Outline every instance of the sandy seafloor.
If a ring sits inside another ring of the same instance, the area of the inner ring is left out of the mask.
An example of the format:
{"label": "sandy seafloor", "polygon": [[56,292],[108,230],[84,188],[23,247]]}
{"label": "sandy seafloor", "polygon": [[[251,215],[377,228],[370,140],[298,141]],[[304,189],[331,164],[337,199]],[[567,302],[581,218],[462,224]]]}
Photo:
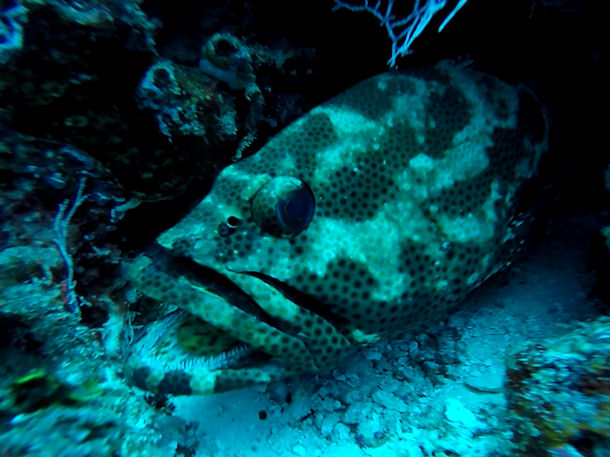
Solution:
{"label": "sandy seafloor", "polygon": [[588,268],[588,223],[586,219],[568,218],[553,224],[550,234],[509,270],[496,276],[480,287],[448,321],[436,323],[422,331],[385,341],[352,354],[328,375],[305,375],[268,386],[259,386],[212,396],[177,397],[173,400],[176,415],[198,424],[196,435],[200,441],[196,456],[254,457],[283,456],[501,456],[511,455],[511,432],[506,420],[506,401],[503,388],[506,355],[526,341],[539,340],[559,334],[576,323],[598,314],[589,292],[594,279]]}

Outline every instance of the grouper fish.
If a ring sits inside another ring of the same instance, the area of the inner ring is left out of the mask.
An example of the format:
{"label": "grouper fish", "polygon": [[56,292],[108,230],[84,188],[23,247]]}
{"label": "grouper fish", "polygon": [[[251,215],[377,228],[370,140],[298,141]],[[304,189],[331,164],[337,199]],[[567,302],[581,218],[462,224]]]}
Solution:
{"label": "grouper fish", "polygon": [[493,274],[507,267],[523,246],[531,217],[523,203],[548,145],[548,122],[545,110],[531,91],[457,64],[442,62],[434,67],[379,74],[361,82],[311,110],[278,133],[255,154],[221,170],[209,194],[181,221],[159,236],[154,247],[135,258],[128,270],[128,276],[142,293],[172,310],[145,328],[133,344],[126,371],[137,387],[164,394],[195,394],[219,392],[256,383],[267,383],[301,371],[330,369],[348,351],[444,318],[473,290]]}

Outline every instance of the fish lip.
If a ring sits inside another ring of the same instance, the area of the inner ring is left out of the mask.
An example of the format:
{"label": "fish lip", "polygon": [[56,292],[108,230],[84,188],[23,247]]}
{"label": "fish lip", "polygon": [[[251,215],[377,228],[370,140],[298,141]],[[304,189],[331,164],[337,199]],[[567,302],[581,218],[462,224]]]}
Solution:
{"label": "fish lip", "polygon": [[175,271],[195,287],[200,287],[221,298],[231,305],[265,322],[272,322],[273,318],[241,287],[233,281],[225,272],[231,272],[230,268],[211,263],[201,263],[182,253],[176,253],[158,243],[149,254],[162,264],[158,268],[168,271]]}
{"label": "fish lip", "polygon": [[[143,269],[152,271],[173,272],[172,276],[180,278],[195,289],[202,289],[215,296],[229,305],[237,308],[255,319],[277,328],[277,322],[238,284],[231,280],[229,270],[218,265],[212,265],[195,261],[184,252],[177,252],[157,242],[147,247],[143,257],[148,259],[137,267],[134,262],[135,275],[141,276]],[[155,342],[159,342],[171,333],[175,334],[179,327],[175,321],[171,322],[166,319],[171,313],[160,319],[156,329],[151,328],[149,322],[143,336],[136,340],[149,338],[148,342],[139,345],[145,353],[152,354]],[[180,311],[182,316],[189,314],[202,319],[219,331],[232,336],[230,331],[206,321],[205,316],[198,316],[171,300],[158,298],[170,305],[174,305]],[[248,366],[261,365],[260,361],[267,362],[264,356],[256,356],[256,353],[267,354],[237,336],[233,336],[237,343],[249,346],[253,349],[252,354],[257,361]],[[183,353],[186,359],[199,356],[183,348],[179,352]],[[241,358],[239,364],[244,364]],[[138,345],[138,340],[133,342]]]}
{"label": "fish lip", "polygon": [[281,294],[288,300],[297,306],[303,308],[328,322],[336,328],[340,328],[348,324],[348,320],[333,312],[331,308],[313,295],[306,293],[282,280],[270,275],[258,271],[238,270],[234,270],[227,267],[227,270],[235,274],[247,275],[258,279],[273,288]]}

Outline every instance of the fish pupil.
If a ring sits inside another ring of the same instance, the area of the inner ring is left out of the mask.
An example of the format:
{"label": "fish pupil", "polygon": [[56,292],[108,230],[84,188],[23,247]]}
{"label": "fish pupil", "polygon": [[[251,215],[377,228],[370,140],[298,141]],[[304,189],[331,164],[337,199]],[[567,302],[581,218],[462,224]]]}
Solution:
{"label": "fish pupil", "polygon": [[291,232],[296,233],[301,231],[307,227],[313,217],[315,206],[315,201],[312,191],[307,187],[303,187],[298,190],[291,193],[288,198],[280,199],[276,206],[276,212],[279,223],[286,229]]}

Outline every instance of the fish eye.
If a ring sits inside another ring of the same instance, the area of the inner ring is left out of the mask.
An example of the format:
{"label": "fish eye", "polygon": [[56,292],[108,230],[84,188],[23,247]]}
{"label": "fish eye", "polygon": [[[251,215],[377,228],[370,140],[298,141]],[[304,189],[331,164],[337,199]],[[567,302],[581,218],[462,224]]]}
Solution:
{"label": "fish eye", "polygon": [[272,179],[260,188],[255,195],[251,204],[251,213],[255,223],[264,231],[275,236],[294,235],[306,229],[313,217],[315,209],[315,198],[309,186],[298,178],[289,176],[280,176]]}

